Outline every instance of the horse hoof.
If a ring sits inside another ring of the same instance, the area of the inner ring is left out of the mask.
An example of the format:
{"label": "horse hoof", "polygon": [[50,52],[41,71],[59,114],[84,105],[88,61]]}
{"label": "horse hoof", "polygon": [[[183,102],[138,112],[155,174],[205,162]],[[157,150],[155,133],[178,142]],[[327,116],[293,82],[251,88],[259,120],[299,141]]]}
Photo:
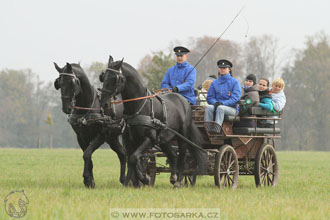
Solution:
{"label": "horse hoof", "polygon": [[150,176],[146,174],[145,181],[145,183],[143,184],[150,186],[151,186],[151,177]]}
{"label": "horse hoof", "polygon": [[140,181],[138,180],[133,183],[134,188],[138,189],[142,187],[144,184]]}
{"label": "horse hoof", "polygon": [[93,179],[87,178],[89,179],[85,179],[84,182],[86,188],[89,188],[94,189],[95,187],[95,183]]}
{"label": "horse hoof", "polygon": [[125,185],[125,177],[121,178],[121,176],[119,180],[122,185]]}
{"label": "horse hoof", "polygon": [[181,188],[185,185],[181,182],[175,182],[174,187],[175,188]]}
{"label": "horse hoof", "polygon": [[170,183],[174,185],[177,181],[177,175],[175,174],[173,175],[171,175],[170,179]]}
{"label": "horse hoof", "polygon": [[133,181],[131,180],[125,180],[124,184],[122,184],[126,187],[132,187],[133,185]]}

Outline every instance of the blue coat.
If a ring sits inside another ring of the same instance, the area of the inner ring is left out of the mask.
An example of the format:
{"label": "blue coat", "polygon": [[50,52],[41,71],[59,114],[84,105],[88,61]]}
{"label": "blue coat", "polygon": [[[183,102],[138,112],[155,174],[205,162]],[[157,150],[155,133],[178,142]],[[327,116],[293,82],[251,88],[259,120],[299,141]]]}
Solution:
{"label": "blue coat", "polygon": [[207,97],[207,101],[210,105],[214,105],[217,102],[221,103],[226,106],[229,106],[235,108],[237,103],[240,99],[241,95],[241,87],[239,81],[231,76],[229,72],[228,74],[222,76],[222,74],[217,80],[213,81],[209,89]]}
{"label": "blue coat", "polygon": [[196,98],[194,92],[194,86],[196,79],[196,69],[192,66],[186,61],[182,63],[177,63],[176,65],[169,68],[164,77],[161,84],[161,88],[167,88],[171,89],[171,87],[177,87],[178,89],[178,93],[184,96],[190,103],[195,104],[196,104]]}
{"label": "blue coat", "polygon": [[271,98],[265,97],[266,98],[262,98],[259,103],[258,106],[263,108],[271,112],[273,111],[273,103]]}

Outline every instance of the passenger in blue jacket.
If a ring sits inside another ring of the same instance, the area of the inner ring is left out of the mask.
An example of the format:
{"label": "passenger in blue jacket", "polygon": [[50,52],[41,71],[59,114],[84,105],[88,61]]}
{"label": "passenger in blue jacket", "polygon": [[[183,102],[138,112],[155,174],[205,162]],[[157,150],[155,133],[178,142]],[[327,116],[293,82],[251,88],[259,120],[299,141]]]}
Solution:
{"label": "passenger in blue jacket", "polygon": [[261,78],[259,81],[258,86],[260,102],[259,102],[258,106],[263,108],[271,112],[273,112],[273,104],[271,95],[269,89],[269,80],[264,78]]}
{"label": "passenger in blue jacket", "polygon": [[226,60],[219,60],[217,63],[219,70],[218,69],[220,76],[216,80],[212,82],[207,95],[207,101],[209,105],[206,108],[206,121],[213,121],[213,120],[222,126],[223,121],[225,115],[230,115],[234,116],[236,112],[236,105],[240,99],[241,95],[241,88],[240,84],[238,80],[232,77],[231,69],[233,65],[230,61]]}
{"label": "passenger in blue jacket", "polygon": [[194,105],[196,104],[196,98],[194,92],[194,85],[196,81],[196,69],[187,62],[188,54],[190,52],[187,48],[180,46],[173,48],[176,55],[177,63],[176,65],[169,68],[164,77],[161,84],[161,88],[168,88],[172,90],[172,92],[176,92],[184,96],[188,101],[190,103]]}

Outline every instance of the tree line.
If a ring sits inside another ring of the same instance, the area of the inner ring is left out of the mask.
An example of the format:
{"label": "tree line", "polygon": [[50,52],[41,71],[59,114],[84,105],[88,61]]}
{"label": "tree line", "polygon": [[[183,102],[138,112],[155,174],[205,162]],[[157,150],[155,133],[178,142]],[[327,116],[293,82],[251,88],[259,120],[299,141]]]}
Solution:
{"label": "tree line", "polygon": [[[329,89],[330,83],[330,45],[329,36],[324,33],[319,33],[309,37],[306,41],[304,48],[285,52],[279,46],[278,39],[268,35],[250,38],[248,42],[241,44],[228,40],[220,40],[215,46],[204,58],[197,67],[197,78],[196,87],[202,83],[209,75],[217,75],[217,68],[216,63],[219,58],[226,58],[233,62],[233,76],[242,82],[247,74],[254,73],[258,78],[265,77],[271,80],[280,76],[285,80],[286,85],[284,91],[287,98],[287,102],[281,122],[281,130],[282,140],[279,149],[292,150],[330,150],[329,143],[330,110],[328,102],[330,95]],[[59,92],[53,88],[53,82],[41,82],[36,74],[31,69],[23,70],[4,69],[0,71],[0,147],[20,147],[29,148],[60,147],[65,148],[78,147],[74,133],[67,121],[67,117],[61,110],[61,100]],[[161,81],[167,69],[175,63],[175,56],[171,49],[175,46],[171,44],[168,51],[156,51],[142,58],[137,68],[149,89],[158,89]],[[194,38],[184,44],[192,51],[189,55],[188,62],[194,65],[216,39],[215,37],[205,36],[204,37]],[[98,76],[107,65],[101,62],[95,62],[90,65],[83,67],[95,87],[100,87]]]}

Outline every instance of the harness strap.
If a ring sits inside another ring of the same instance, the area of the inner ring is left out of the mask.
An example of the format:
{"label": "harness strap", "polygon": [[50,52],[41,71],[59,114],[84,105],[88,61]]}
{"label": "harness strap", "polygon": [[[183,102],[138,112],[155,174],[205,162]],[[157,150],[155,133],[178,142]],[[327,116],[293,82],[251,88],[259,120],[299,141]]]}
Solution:
{"label": "harness strap", "polygon": [[206,152],[207,151],[200,146],[190,140],[175,130],[166,126],[166,124],[155,118],[153,120],[150,116],[144,115],[139,115],[135,117],[128,120],[127,123],[128,124],[131,126],[144,126],[160,130],[167,130],[173,133],[181,139],[188,143],[195,148],[196,148],[204,152]]}
{"label": "harness strap", "polygon": [[123,115],[123,118],[126,120],[128,120],[135,117],[140,114],[140,113],[143,109],[147,101],[147,98],[146,100],[145,98],[143,103],[137,112],[132,115]]}
{"label": "harness strap", "polygon": [[166,125],[167,123],[167,110],[165,101],[159,96],[156,96],[157,99],[161,102],[163,110],[163,120],[162,120]]}
{"label": "harness strap", "polygon": [[[150,112],[151,115],[152,120],[154,117],[154,111],[153,98],[150,98],[151,106],[151,114]],[[150,92],[149,89],[148,91]]]}

